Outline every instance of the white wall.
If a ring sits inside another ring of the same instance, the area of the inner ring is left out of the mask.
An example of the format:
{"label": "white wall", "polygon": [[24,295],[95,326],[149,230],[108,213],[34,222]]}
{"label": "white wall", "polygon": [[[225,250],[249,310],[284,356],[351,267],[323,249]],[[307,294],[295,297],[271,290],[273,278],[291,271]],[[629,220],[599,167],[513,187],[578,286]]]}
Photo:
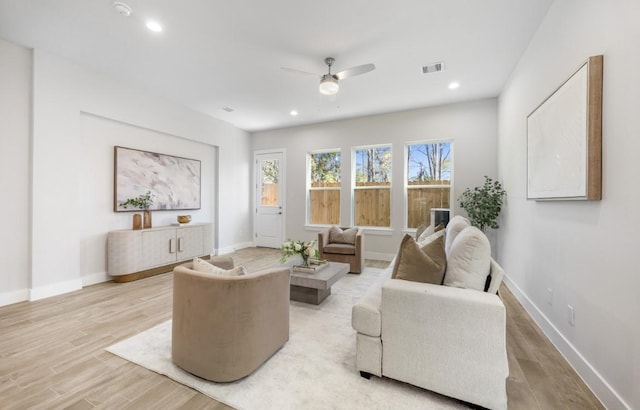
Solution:
{"label": "white wall", "polygon": [[107,266],[105,248],[108,231],[118,229],[132,229],[132,213],[121,214],[113,212],[113,188],[114,168],[113,152],[115,146],[123,146],[200,160],[201,164],[201,209],[184,211],[160,211],[152,212],[153,226],[169,225],[176,222],[176,216],[182,214],[191,214],[193,222],[213,222],[216,218],[215,186],[217,165],[217,147],[142,128],[85,113],[80,113],[81,133],[81,153],[79,168],[85,171],[79,175],[79,189],[78,196],[81,212],[79,216],[82,222],[80,228],[80,269],[84,284],[99,282],[109,279],[105,274]]}
{"label": "white wall", "polygon": [[[105,279],[104,270],[105,233],[108,229],[130,227],[131,213],[113,214],[111,210],[113,183],[109,176],[113,166],[113,144],[190,157],[206,159],[207,176],[203,172],[203,210],[191,212],[196,220],[209,220],[217,224],[217,248],[232,249],[250,244],[252,230],[249,221],[251,152],[249,134],[221,121],[170,103],[119,83],[98,73],[42,51],[34,49],[32,64],[33,75],[31,167],[23,167],[16,177],[22,181],[32,179],[30,190],[32,201],[20,202],[19,208],[32,208],[31,222],[21,227],[31,247],[30,266],[15,267],[19,292],[27,290],[32,300],[77,289],[84,285]],[[31,65],[17,59],[6,81],[16,82],[31,72]],[[23,131],[14,137],[22,157],[28,157],[29,149],[23,149],[30,133]],[[175,214],[154,212],[154,225],[172,222]],[[18,101],[29,101],[30,89],[28,85],[17,89]],[[15,289],[0,284],[0,301]],[[29,50],[17,47],[13,52],[25,58],[32,54]],[[25,128],[24,119],[16,118],[15,123]],[[2,95],[0,101],[3,105],[12,100]],[[217,189],[220,200],[216,210],[215,197]],[[7,43],[2,43],[1,53],[6,54]],[[27,113],[26,130],[30,126]],[[19,69],[27,74],[13,73]],[[216,162],[220,171],[215,173]]]}
{"label": "white wall", "polygon": [[26,299],[29,279],[25,273],[29,270],[29,188],[30,174],[29,131],[31,80],[31,51],[0,39],[0,213],[3,219],[3,228],[0,233],[0,306]]}
{"label": "white wall", "polygon": [[[351,150],[353,146],[391,143],[393,152],[392,172],[393,184],[391,221],[393,230],[386,235],[366,234],[366,249],[368,257],[389,259],[396,252],[403,234],[404,216],[404,194],[403,189],[404,143],[414,141],[450,139],[454,141],[454,200],[458,197],[466,187],[483,184],[485,174],[494,178],[497,173],[497,99],[489,99],[458,104],[364,117],[354,119],[255,133],[253,133],[253,150],[286,148],[286,237],[309,240],[317,238],[316,230],[305,230],[306,210],[306,182],[305,178],[306,154],[310,151],[321,149],[338,148],[342,150],[343,164],[341,202],[341,225],[349,225],[351,220],[350,192],[351,180]],[[456,203],[456,212],[461,212]]]}
{"label": "white wall", "polygon": [[[635,258],[638,252],[640,225],[636,208],[640,201],[638,161],[640,150],[640,123],[637,116],[640,103],[640,82],[638,72],[640,65],[640,23],[640,3],[635,0],[562,0],[554,3],[499,98],[499,171],[509,195],[499,239],[499,254],[510,288],[607,407],[614,409],[626,407],[640,408],[640,297],[640,269]],[[603,139],[603,200],[594,202],[538,202],[526,200],[526,116],[590,56],[604,54]],[[575,308],[575,327],[568,324],[568,304]],[[548,288],[553,289],[553,303],[548,303]]]}

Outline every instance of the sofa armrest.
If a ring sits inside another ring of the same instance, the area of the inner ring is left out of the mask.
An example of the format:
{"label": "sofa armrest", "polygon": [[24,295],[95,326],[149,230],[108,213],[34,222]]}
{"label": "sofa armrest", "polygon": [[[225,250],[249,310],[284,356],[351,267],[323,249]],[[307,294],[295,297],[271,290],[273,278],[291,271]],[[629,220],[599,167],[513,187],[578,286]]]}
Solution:
{"label": "sofa armrest", "polygon": [[426,388],[448,396],[455,397],[490,408],[506,408],[506,378],[509,374],[506,350],[506,317],[504,305],[498,295],[472,290],[392,279],[384,284],[382,290],[381,315],[382,328],[381,337],[384,348],[383,361],[383,375]]}

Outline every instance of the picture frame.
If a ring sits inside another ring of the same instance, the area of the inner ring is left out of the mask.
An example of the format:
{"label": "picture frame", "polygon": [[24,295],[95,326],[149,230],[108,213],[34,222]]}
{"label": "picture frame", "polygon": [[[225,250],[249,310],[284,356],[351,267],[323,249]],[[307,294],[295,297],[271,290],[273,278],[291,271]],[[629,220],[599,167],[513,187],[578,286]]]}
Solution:
{"label": "picture frame", "polygon": [[153,196],[153,205],[148,209],[153,211],[164,210],[196,210],[201,208],[201,160],[192,159],[119,146],[114,146],[114,201],[113,206],[114,212],[126,212],[139,211],[139,209],[122,207],[122,203],[129,199],[151,192]]}
{"label": "picture frame", "polygon": [[527,199],[538,200],[600,200],[602,195],[602,113],[603,55],[591,57],[546,99],[527,116]]}

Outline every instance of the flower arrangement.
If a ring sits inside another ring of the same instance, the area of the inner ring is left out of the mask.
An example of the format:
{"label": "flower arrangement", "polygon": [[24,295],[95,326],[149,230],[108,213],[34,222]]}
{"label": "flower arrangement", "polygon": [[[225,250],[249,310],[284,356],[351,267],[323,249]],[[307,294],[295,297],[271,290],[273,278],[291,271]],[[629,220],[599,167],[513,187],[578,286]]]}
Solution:
{"label": "flower arrangement", "polygon": [[315,256],[316,252],[314,248],[316,241],[306,242],[299,240],[295,240],[289,239],[281,245],[281,257],[280,262],[285,263],[288,257],[298,254],[302,257],[303,262],[303,266],[308,267],[309,265],[308,260],[310,256]]}
{"label": "flower arrangement", "polygon": [[126,209],[130,206],[132,206],[142,210],[148,210],[152,206],[154,199],[154,193],[153,195],[150,190],[145,193],[133,198],[130,198],[121,203],[121,206]]}

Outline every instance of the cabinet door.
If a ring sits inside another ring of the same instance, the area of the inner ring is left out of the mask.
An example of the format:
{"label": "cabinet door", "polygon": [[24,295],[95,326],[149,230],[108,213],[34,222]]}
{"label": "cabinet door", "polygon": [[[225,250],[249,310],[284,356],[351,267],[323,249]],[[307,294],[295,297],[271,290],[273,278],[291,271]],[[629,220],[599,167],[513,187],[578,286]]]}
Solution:
{"label": "cabinet door", "polygon": [[151,267],[172,263],[176,261],[176,252],[177,248],[176,233],[176,229],[165,229],[161,230],[144,231],[142,234],[142,263],[144,269]]}
{"label": "cabinet door", "polygon": [[202,226],[195,226],[193,227],[182,227],[177,229],[177,247],[178,253],[177,260],[183,260],[203,255],[203,230]]}

